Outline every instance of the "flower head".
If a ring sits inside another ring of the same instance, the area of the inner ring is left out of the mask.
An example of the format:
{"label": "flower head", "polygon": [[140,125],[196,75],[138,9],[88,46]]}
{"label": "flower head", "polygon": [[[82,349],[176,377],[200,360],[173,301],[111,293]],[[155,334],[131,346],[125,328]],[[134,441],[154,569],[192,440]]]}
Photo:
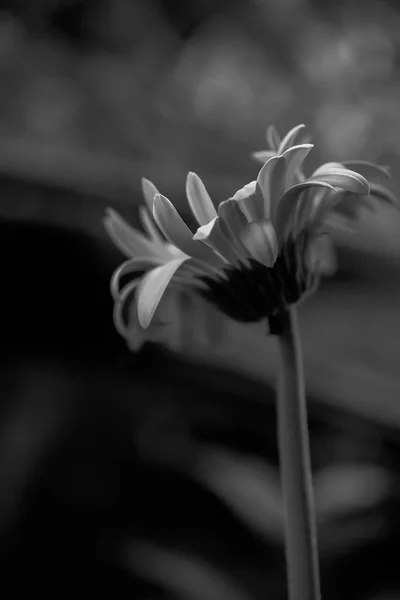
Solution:
{"label": "flower head", "polygon": [[[142,211],[143,222],[148,232],[148,238],[133,230],[117,215],[111,211],[105,225],[118,246],[131,256],[113,275],[112,290],[120,306],[129,293],[135,291],[134,307],[141,328],[146,329],[151,324],[160,301],[168,287],[195,290],[209,299],[230,317],[243,322],[253,322],[268,318],[272,334],[276,331],[279,315],[288,305],[296,303],[313,290],[318,280],[318,255],[316,251],[318,241],[325,232],[325,224],[330,214],[341,203],[367,202],[371,187],[361,171],[375,176],[387,173],[382,168],[366,163],[359,163],[352,169],[340,163],[325,163],[306,178],[302,164],[314,145],[307,143],[293,145],[302,125],[289,132],[281,141],[274,128],[269,128],[267,135],[271,149],[261,157],[266,159],[256,179],[246,185],[216,208],[200,178],[195,173],[188,173],[186,191],[190,208],[198,223],[197,231],[192,232],[182,219],[171,202],[145,179],[143,185],[144,194],[157,226],[157,230],[147,213]],[[145,271],[140,279],[135,279],[120,292],[120,277],[140,270]]]}

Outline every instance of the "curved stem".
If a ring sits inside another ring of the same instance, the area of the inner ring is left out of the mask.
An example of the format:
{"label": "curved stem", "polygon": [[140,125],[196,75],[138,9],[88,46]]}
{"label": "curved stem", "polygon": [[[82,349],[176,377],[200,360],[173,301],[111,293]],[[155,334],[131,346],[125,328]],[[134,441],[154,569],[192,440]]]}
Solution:
{"label": "curved stem", "polygon": [[285,527],[286,555],[289,591],[289,600],[320,600],[320,589],[314,506],[306,405],[302,359],[297,320],[296,307],[290,307],[282,316],[281,331],[277,338],[280,352],[281,362],[278,397],[278,431],[281,480],[285,510]]}

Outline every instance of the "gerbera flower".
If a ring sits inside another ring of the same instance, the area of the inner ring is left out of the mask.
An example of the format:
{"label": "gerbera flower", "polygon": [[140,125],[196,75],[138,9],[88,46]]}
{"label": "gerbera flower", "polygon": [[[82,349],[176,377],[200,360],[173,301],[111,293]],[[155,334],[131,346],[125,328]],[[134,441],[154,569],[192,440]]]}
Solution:
{"label": "gerbera flower", "polygon": [[[141,328],[146,330],[152,322],[157,308],[167,288],[194,290],[209,299],[228,316],[243,322],[253,322],[268,319],[271,333],[278,333],[280,313],[289,305],[296,303],[313,290],[318,281],[318,257],[314,251],[316,242],[324,232],[324,224],[331,211],[345,198],[349,204],[358,196],[364,199],[368,197],[370,186],[363,175],[338,163],[326,163],[307,178],[302,171],[303,162],[313,146],[309,144],[292,145],[301,125],[288,133],[281,142],[271,128],[268,136],[275,147],[255,179],[216,208],[200,178],[192,172],[187,176],[186,191],[189,205],[199,226],[196,232],[191,231],[170,201],[145,180],[144,187],[145,197],[160,231],[164,234],[166,241],[146,222],[149,239],[132,229],[115,213],[110,211],[105,225],[120,248],[128,251],[132,257],[119,268],[113,276],[112,289],[118,305],[116,322],[119,326],[118,315],[129,294],[135,290],[134,307]],[[120,291],[121,276],[138,272],[145,273]],[[374,174],[381,173],[382,169],[368,164],[368,169]]]}
{"label": "gerbera flower", "polygon": [[205,305],[189,286],[179,285],[187,280],[176,277],[169,287],[168,293],[164,295],[162,307],[157,307],[157,318],[153,318],[150,327],[143,328],[138,320],[137,291],[143,275],[159,266],[166,265],[173,261],[186,260],[189,256],[167,241],[159,229],[153,218],[153,200],[158,191],[153,183],[143,177],[142,189],[146,205],[139,208],[139,217],[145,233],[133,228],[114,210],[108,208],[104,221],[106,230],[115,244],[127,258],[115,271],[111,280],[111,293],[114,299],[114,321],[117,331],[125,338],[131,350],[138,350],[147,341],[161,341],[175,348],[183,345],[188,337],[186,320],[195,317],[200,323],[201,335],[196,336],[197,341],[203,343],[220,343],[223,324],[215,318],[215,309]]}

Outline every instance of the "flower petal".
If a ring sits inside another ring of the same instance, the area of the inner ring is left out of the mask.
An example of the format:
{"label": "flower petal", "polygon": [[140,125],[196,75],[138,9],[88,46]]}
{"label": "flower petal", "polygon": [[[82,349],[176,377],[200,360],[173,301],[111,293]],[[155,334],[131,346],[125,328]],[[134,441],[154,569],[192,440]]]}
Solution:
{"label": "flower petal", "polygon": [[274,214],[276,205],[284,191],[285,187],[286,161],[284,156],[273,156],[261,169],[257,178],[257,182],[261,190],[264,201],[264,209],[261,215],[258,216],[258,219],[267,218]]}
{"label": "flower petal", "polygon": [[189,259],[189,256],[172,260],[168,263],[155,268],[143,277],[137,292],[137,296],[138,318],[140,326],[145,330],[149,326],[153,318],[155,312],[168,285],[178,269]]}
{"label": "flower petal", "polygon": [[151,215],[153,212],[153,204],[155,195],[159,193],[159,192],[155,185],[149,180],[145,178],[142,178],[141,181],[143,195]]}
{"label": "flower petal", "polygon": [[194,240],[198,240],[203,242],[215,250],[228,261],[231,265],[238,265],[240,261],[240,257],[237,251],[233,245],[224,234],[220,227],[219,221],[219,217],[215,217],[211,222],[200,227],[199,228],[193,238]]}
{"label": "flower petal", "polygon": [[400,203],[398,198],[388,189],[384,186],[380,184],[376,183],[370,183],[370,198],[383,201],[397,208],[400,208]]}
{"label": "flower petal", "polygon": [[238,200],[240,200],[246,198],[250,195],[254,194],[256,189],[257,181],[253,181],[247,184],[240,189],[234,194],[233,199]]}
{"label": "flower petal", "polygon": [[265,151],[258,151],[252,152],[252,157],[259,162],[263,164],[269,160],[271,158],[276,155],[276,151],[263,150]]}
{"label": "flower petal", "polygon": [[352,160],[350,161],[343,161],[343,166],[347,168],[351,169],[362,175],[368,179],[383,176],[389,179],[391,178],[389,167],[384,166],[361,160]]}
{"label": "flower petal", "polygon": [[318,180],[340,188],[350,192],[361,194],[369,194],[370,188],[367,180],[361,175],[353,171],[344,168],[340,169],[329,169],[324,172],[322,168],[318,170],[318,172],[313,174],[313,177],[317,178]]}
{"label": "flower petal", "polygon": [[301,145],[293,146],[287,150],[281,155],[285,157],[286,162],[286,166],[285,187],[288,188],[293,184],[299,182],[295,180],[296,174],[299,170],[303,162],[313,147],[313,144],[303,144]]}
{"label": "flower petal", "polygon": [[[126,338],[129,334],[130,328],[130,322],[125,322],[124,311],[126,303],[129,302],[129,297],[131,296],[130,302],[134,304],[136,303],[135,292],[140,283],[140,279],[136,279],[125,286],[117,300],[114,305],[113,314],[113,318],[115,327],[119,334]],[[129,310],[130,316],[136,312]]]}
{"label": "flower petal", "polygon": [[142,233],[132,227],[117,213],[113,209],[108,208],[103,222],[105,229],[115,244],[126,256],[139,258],[153,256],[163,260],[165,255],[165,251],[162,245],[146,238]]}
{"label": "flower petal", "polygon": [[164,195],[156,194],[154,201],[154,217],[156,222],[167,239],[174,245],[187,255],[213,265],[221,264],[221,259],[211,251],[208,247],[193,240],[193,234],[184,222],[171,202]]}
{"label": "flower petal", "polygon": [[233,199],[228,199],[228,200],[221,202],[218,207],[219,221],[220,228],[226,237],[234,246],[243,258],[250,256],[248,251],[239,238],[239,232],[247,225],[248,221],[240,207],[239,203]]}
{"label": "flower petal", "polygon": [[280,145],[281,141],[280,137],[274,125],[269,125],[266,131],[266,135],[267,143],[268,143],[271,150],[275,151],[275,153],[277,152]]}
{"label": "flower petal", "polygon": [[248,250],[253,258],[267,267],[272,267],[276,260],[278,253],[278,244],[274,228],[270,220],[266,219],[250,222],[240,231],[239,235],[242,242]]}
{"label": "flower petal", "polygon": [[293,145],[294,142],[300,130],[304,128],[305,126],[304,124],[300,124],[292,129],[285,135],[280,144],[278,150],[278,154],[282,154],[284,152]]}
{"label": "flower petal", "polygon": [[160,232],[153,219],[152,214],[148,211],[147,207],[141,206],[139,208],[139,216],[144,229],[148,235],[150,239],[161,245],[165,243],[165,239],[161,236]]}
{"label": "flower petal", "polygon": [[236,192],[232,199],[237,201],[242,211],[249,221],[256,220],[264,217],[264,200],[262,192],[256,181],[252,181]]}
{"label": "flower petal", "polygon": [[311,226],[315,229],[319,228],[328,215],[337,207],[341,204],[345,205],[345,200],[355,201],[356,207],[354,204],[350,204],[350,210],[345,211],[345,208],[339,212],[345,214],[354,215],[356,209],[362,199],[366,197],[342,190],[336,190],[335,192],[325,195],[314,209],[311,218]]}
{"label": "flower petal", "polygon": [[312,178],[316,178],[320,173],[324,173],[328,171],[340,169],[344,168],[342,163],[336,162],[328,162],[323,164],[314,171],[311,176]]}
{"label": "flower petal", "polygon": [[189,172],[186,183],[186,192],[189,204],[195,217],[200,225],[205,225],[217,216],[217,211],[206,189],[204,184],[198,175],[192,172]]}
{"label": "flower petal", "polygon": [[121,264],[113,273],[110,283],[110,288],[111,294],[114,299],[115,300],[119,298],[121,293],[120,286],[120,282],[121,278],[129,274],[152,268],[159,265],[160,261],[153,257],[143,258],[136,259],[130,259]]}
{"label": "flower petal", "polygon": [[300,201],[307,201],[307,198],[301,198],[304,191],[312,187],[324,187],[336,191],[336,189],[331,185],[323,181],[309,180],[293,186],[283,194],[279,202],[273,223],[279,244],[279,247],[282,243],[287,226],[291,223],[293,212],[297,210],[297,203]]}

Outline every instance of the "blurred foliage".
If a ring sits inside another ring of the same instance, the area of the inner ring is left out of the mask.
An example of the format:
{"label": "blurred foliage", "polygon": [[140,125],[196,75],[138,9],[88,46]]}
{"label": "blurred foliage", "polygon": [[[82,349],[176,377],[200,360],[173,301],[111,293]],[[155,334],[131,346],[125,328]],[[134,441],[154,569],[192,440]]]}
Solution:
{"label": "blurred foliage", "polygon": [[[78,589],[92,597],[157,599],[166,598],[231,600],[285,597],[282,520],[277,459],[274,400],[275,346],[261,329],[226,323],[227,344],[204,345],[194,328],[205,305],[181,305],[182,327],[164,333],[176,356],[151,344],[133,356],[113,329],[109,277],[121,258],[101,231],[103,208],[110,203],[135,225],[141,176],[149,177],[178,204],[182,202],[186,171],[198,171],[218,203],[256,173],[249,152],[265,146],[263,131],[273,121],[282,133],[297,122],[307,122],[322,160],[361,158],[390,165],[395,193],[399,187],[400,122],[399,13],[395,2],[324,2],[301,0],[179,0],[3,0],[0,4],[0,242],[4,288],[1,296],[0,515],[0,592],[5,598],[70,597]],[[400,422],[399,215],[383,208],[373,219],[366,213],[355,231],[336,234],[338,271],[300,311],[307,375],[324,597],[381,600],[398,598]]]}

